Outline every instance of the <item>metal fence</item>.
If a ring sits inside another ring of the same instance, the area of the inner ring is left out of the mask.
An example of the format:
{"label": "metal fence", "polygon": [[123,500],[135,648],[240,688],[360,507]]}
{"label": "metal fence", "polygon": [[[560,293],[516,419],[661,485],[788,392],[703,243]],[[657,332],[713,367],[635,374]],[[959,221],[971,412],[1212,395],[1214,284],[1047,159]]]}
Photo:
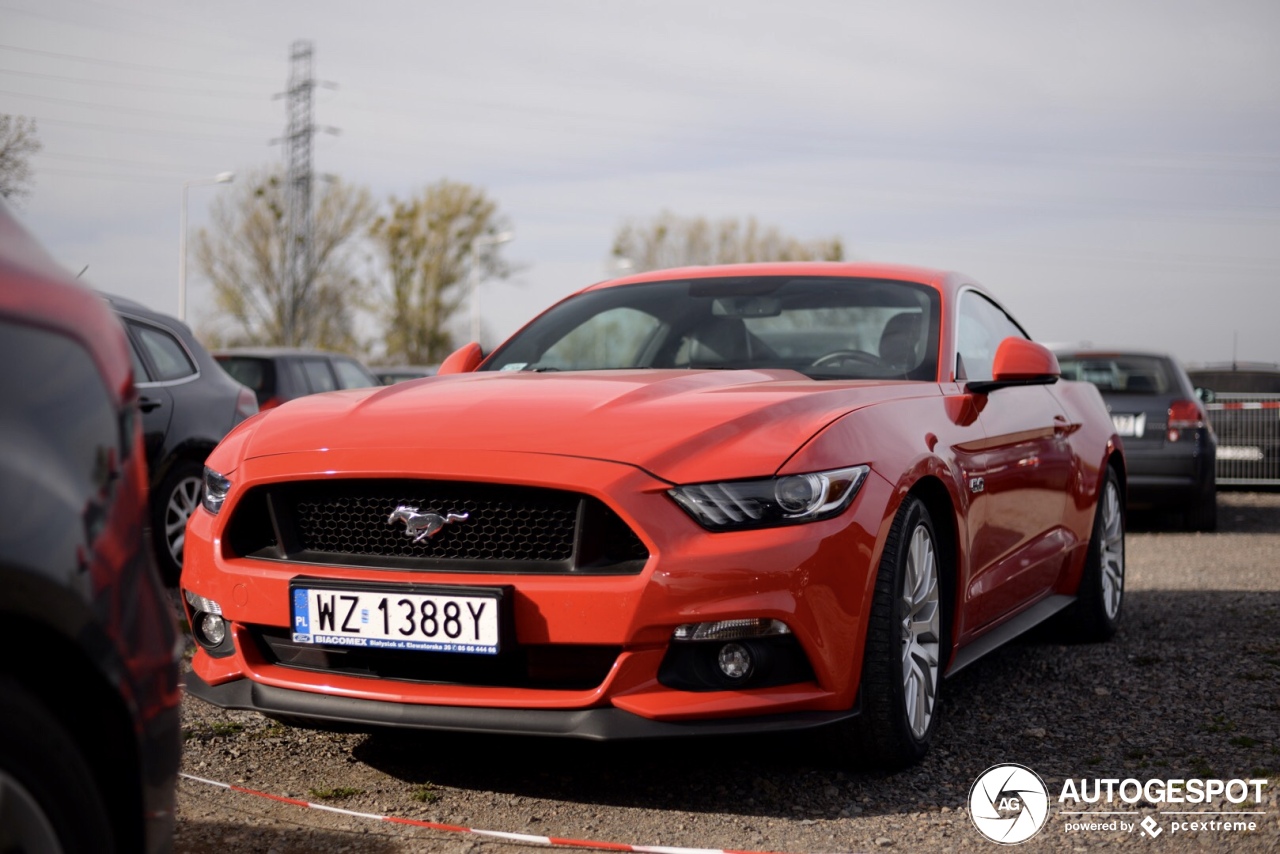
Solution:
{"label": "metal fence", "polygon": [[1221,485],[1280,485],[1280,394],[1217,393],[1211,402],[1205,404],[1212,425],[1217,436],[1216,482]]}

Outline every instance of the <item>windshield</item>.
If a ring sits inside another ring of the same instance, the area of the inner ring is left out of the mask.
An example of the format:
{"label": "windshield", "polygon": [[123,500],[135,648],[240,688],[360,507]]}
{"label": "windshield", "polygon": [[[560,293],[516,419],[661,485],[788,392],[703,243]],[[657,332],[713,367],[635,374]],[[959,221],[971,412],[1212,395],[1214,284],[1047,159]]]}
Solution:
{"label": "windshield", "polygon": [[665,281],[613,287],[582,293],[551,308],[497,350],[481,369],[492,371],[569,371],[647,368],[721,369],[789,368],[816,379],[902,378],[933,381],[936,377],[939,299],[935,289],[914,283],[887,280],[817,277],[738,277]]}

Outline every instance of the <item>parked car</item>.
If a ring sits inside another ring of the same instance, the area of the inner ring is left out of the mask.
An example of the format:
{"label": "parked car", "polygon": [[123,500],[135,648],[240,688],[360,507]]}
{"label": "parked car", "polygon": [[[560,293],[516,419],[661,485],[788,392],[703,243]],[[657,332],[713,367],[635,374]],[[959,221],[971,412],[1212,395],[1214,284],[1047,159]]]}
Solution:
{"label": "parked car", "polygon": [[164,852],[172,849],[176,785],[181,753],[179,675],[174,612],[160,582],[145,535],[147,474],[138,404],[125,334],[104,302],[61,270],[0,201],[0,357],[8,369],[0,373],[0,589],[0,640],[10,652],[0,659],[0,852]]}
{"label": "parked car", "polygon": [[213,356],[228,374],[255,392],[260,410],[269,409],[299,397],[327,391],[377,386],[382,383],[360,362],[348,356],[327,351],[298,348],[265,347],[261,348],[238,348],[216,351]]}
{"label": "parked car", "polygon": [[1217,365],[1206,365],[1187,371],[1205,405],[1218,440],[1216,472],[1218,484],[1237,486],[1280,486],[1280,365],[1255,363],[1229,363]]}
{"label": "parked car", "polygon": [[184,322],[117,295],[102,294],[126,327],[137,385],[150,475],[151,528],[162,580],[176,588],[182,563],[187,519],[199,503],[204,459],[231,428],[258,410],[255,394],[223,372]]}
{"label": "parked car", "polygon": [[370,370],[382,385],[392,385],[396,383],[435,375],[439,365],[424,366],[420,365],[391,365],[387,366],[373,366]]}
{"label": "parked car", "polygon": [[207,702],[295,721],[608,739],[760,732],[827,725],[833,752],[849,761],[895,766],[921,759],[937,727],[941,679],[1050,617],[1070,637],[1101,641],[1117,630],[1124,590],[1124,462],[1121,443],[1095,385],[1061,381],[1058,363],[981,286],[958,274],[870,264],[778,263],[664,270],[591,286],[550,308],[486,358],[474,343],[449,356],[436,376],[408,386],[317,395],[259,415],[233,432],[207,460],[204,504],[191,519],[182,593],[197,645],[186,690]]}
{"label": "parked car", "polygon": [[1185,529],[1210,532],[1216,528],[1217,511],[1215,471],[1217,440],[1204,408],[1189,377],[1177,359],[1170,354],[1123,350],[1078,349],[1057,351],[1064,378],[1093,382],[1099,389],[1125,447],[1128,470],[1128,499],[1130,507],[1179,512]]}

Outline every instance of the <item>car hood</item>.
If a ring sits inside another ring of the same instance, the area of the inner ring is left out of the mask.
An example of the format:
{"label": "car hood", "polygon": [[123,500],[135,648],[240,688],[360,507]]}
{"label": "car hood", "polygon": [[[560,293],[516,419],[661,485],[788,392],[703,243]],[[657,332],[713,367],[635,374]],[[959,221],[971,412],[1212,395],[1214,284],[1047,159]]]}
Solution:
{"label": "car hood", "polygon": [[845,413],[886,399],[939,393],[937,385],[917,382],[820,382],[786,370],[730,371],[647,370],[560,373],[488,372],[443,376],[381,388],[329,393],[300,398],[260,416],[242,451],[246,458],[314,450],[429,448],[435,451],[500,451],[590,458],[634,465],[673,483],[772,474],[824,426]]}

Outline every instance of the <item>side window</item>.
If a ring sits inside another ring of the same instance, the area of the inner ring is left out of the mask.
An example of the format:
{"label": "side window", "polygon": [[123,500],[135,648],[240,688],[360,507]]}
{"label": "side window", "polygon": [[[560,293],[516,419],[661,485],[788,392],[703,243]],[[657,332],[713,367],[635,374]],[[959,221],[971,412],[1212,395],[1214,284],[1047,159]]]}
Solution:
{"label": "side window", "polygon": [[128,341],[132,367],[134,375],[134,383],[142,383],[152,381],[148,371],[137,350],[137,345],[131,337]]}
{"label": "side window", "polygon": [[128,322],[155,370],[152,379],[159,382],[173,381],[193,376],[197,373],[197,369],[183,345],[171,334],[154,326]]}
{"label": "side window", "polygon": [[965,380],[990,380],[993,375],[993,363],[996,349],[1001,341],[1008,337],[1027,338],[1025,332],[1000,308],[988,299],[973,291],[967,291],[962,294],[959,309],[956,379]]}
{"label": "side window", "polygon": [[335,390],[337,386],[333,375],[325,359],[302,359],[301,365],[311,391],[315,393]]}
{"label": "side window", "polygon": [[338,386],[344,389],[359,388],[374,386],[379,384],[376,379],[368,374],[358,363],[347,359],[338,358],[333,360],[333,366],[338,378]]}

